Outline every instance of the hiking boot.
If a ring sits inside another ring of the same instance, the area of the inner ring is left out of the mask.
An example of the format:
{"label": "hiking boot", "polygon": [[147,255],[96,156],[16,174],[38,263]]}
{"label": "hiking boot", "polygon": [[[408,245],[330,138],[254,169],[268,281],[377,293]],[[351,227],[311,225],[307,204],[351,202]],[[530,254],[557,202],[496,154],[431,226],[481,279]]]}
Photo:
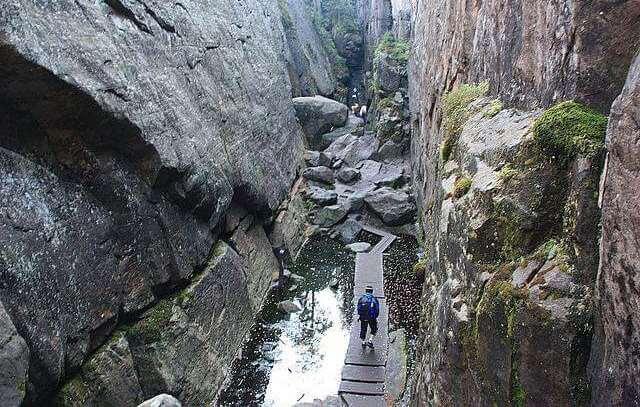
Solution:
{"label": "hiking boot", "polygon": [[369,348],[374,349],[373,340],[372,342],[371,340],[367,342],[366,346],[371,347]]}

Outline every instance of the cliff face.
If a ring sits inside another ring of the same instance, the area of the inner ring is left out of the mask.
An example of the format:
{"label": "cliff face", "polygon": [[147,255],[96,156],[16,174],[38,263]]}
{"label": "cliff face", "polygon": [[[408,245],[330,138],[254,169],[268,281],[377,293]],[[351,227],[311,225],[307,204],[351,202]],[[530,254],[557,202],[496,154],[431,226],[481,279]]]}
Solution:
{"label": "cliff face", "polygon": [[637,190],[640,186],[640,167],[637,138],[640,133],[640,57],[636,57],[622,93],[612,106],[607,138],[608,159],[601,191],[602,209],[602,237],[600,249],[601,260],[597,288],[599,310],[597,314],[596,335],[592,355],[593,405],[640,405],[640,362],[638,356],[640,324],[640,307],[638,296],[640,248],[638,244],[640,225]]}
{"label": "cliff face", "polygon": [[[231,240],[233,231],[225,231],[221,222],[233,199],[257,217],[255,229],[262,230],[260,220],[276,209],[289,190],[301,158],[303,141],[290,99],[291,89],[284,58],[286,47],[281,13],[276,2],[244,1],[162,3],[130,0],[37,2],[13,0],[4,3],[0,15],[0,186],[0,300],[30,350],[27,396],[30,403],[42,402],[70,374],[78,371],[88,355],[101,345],[117,325],[147,318],[141,313],[192,280],[194,273],[204,269],[213,243],[221,236]],[[253,270],[253,258],[238,262],[237,285],[248,287],[252,308],[237,315],[234,307],[211,311],[225,322],[239,318],[238,328],[220,332],[228,345],[211,351],[207,359],[215,379],[209,380],[214,392],[226,365],[249,328],[255,303],[259,304],[269,285],[275,261]],[[229,249],[241,256],[250,249],[272,259],[269,243],[256,232]],[[226,291],[211,291],[210,302],[223,301]],[[228,272],[213,268],[215,279]]]}
{"label": "cliff face", "polygon": [[[638,1],[608,2],[560,2],[552,6],[544,2],[481,2],[414,0],[412,6],[414,44],[409,73],[411,111],[413,176],[428,259],[425,285],[421,352],[414,398],[416,405],[509,404],[589,403],[587,370],[592,332],[592,298],[597,267],[597,218],[596,193],[602,154],[586,155],[576,150],[560,162],[554,162],[559,156],[544,138],[534,137],[536,124],[549,118],[542,111],[561,100],[576,99],[589,106],[577,116],[595,118],[590,108],[606,113],[622,86],[638,44],[640,8]],[[461,85],[486,81],[488,94],[497,98],[493,101],[481,98],[484,90]],[[614,294],[601,276],[601,301]],[[614,323],[605,327],[606,341],[616,337]],[[447,99],[443,94],[453,89],[465,89]],[[631,304],[619,302],[621,308]],[[552,353],[554,362],[546,359]]]}

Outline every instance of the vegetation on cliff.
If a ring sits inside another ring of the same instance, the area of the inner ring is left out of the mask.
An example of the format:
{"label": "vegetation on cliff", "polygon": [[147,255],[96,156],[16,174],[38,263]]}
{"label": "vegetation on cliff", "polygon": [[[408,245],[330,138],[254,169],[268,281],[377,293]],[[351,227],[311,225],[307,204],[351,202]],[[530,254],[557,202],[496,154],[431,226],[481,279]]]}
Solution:
{"label": "vegetation on cliff", "polygon": [[606,117],[575,101],[566,101],[557,104],[544,112],[537,120],[533,128],[534,137],[546,151],[566,161],[571,159],[578,155],[592,157],[603,151],[607,122]]}

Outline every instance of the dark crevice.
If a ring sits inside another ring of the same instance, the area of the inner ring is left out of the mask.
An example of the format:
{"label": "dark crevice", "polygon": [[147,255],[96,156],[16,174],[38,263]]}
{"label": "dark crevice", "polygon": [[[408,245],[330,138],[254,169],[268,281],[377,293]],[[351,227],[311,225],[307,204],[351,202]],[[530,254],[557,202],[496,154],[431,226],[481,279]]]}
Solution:
{"label": "dark crevice", "polygon": [[107,4],[119,15],[133,23],[139,30],[149,34],[154,35],[151,29],[135,15],[133,11],[125,6],[120,0],[104,0],[106,4]]}

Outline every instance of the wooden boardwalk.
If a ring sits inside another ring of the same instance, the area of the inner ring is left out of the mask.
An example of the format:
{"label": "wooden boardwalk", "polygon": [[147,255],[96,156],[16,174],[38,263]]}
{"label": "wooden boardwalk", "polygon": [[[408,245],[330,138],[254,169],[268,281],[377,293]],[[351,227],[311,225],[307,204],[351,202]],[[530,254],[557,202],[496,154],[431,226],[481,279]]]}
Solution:
{"label": "wooden boardwalk", "polygon": [[[385,301],[383,271],[383,253],[392,243],[397,236],[365,225],[364,230],[379,235],[382,239],[367,253],[360,253],[356,255],[356,262],[354,282],[354,315],[350,335],[350,340],[345,359],[340,386],[338,392],[343,403],[348,406],[357,407],[385,407],[384,392],[385,373],[388,350],[388,308]],[[361,342],[359,335],[360,326],[356,309],[357,302],[368,284],[374,287],[374,295],[379,299],[381,311],[378,320],[378,332],[374,340],[375,349],[362,349]]]}

